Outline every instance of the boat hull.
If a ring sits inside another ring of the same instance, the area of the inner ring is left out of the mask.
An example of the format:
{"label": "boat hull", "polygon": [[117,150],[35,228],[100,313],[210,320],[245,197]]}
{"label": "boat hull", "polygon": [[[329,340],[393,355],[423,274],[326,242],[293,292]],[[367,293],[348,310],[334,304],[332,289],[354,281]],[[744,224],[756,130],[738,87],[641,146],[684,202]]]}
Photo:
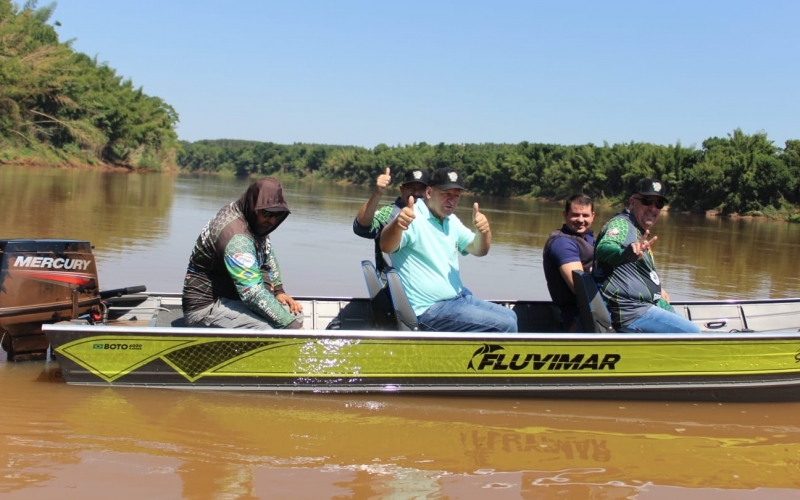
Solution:
{"label": "boat hull", "polygon": [[[418,393],[550,397],[706,400],[800,400],[800,333],[794,331],[709,331],[699,334],[619,334],[559,333],[547,303],[503,303],[517,312],[523,333],[508,334],[431,332],[378,330],[370,319],[369,301],[361,299],[303,299],[306,330],[246,330],[184,327],[179,296],[140,295],[117,300],[108,325],[92,325],[76,320],[43,326],[65,380],[71,384],[218,390],[368,393]],[[682,304],[687,313],[703,312],[702,325],[746,323],[742,304]],[[796,314],[789,303],[768,303],[748,316],[772,324],[787,324]]]}
{"label": "boat hull", "polygon": [[800,395],[800,342],[791,334],[753,334],[734,336],[551,334],[490,335],[486,334],[436,334],[341,331],[312,331],[302,335],[267,332],[244,333],[234,330],[98,327],[52,325],[47,330],[66,381],[73,384],[240,390],[337,392],[405,392],[592,397],[663,399],[797,399]]}

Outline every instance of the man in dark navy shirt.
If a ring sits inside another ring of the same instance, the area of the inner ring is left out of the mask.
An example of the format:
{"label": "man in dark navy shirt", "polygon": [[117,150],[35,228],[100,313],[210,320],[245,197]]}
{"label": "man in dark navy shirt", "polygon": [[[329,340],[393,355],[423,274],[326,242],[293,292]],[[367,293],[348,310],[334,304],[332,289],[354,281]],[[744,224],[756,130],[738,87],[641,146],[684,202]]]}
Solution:
{"label": "man in dark navy shirt", "polygon": [[544,247],[543,256],[543,267],[550,295],[554,303],[560,308],[563,328],[569,331],[581,331],[579,316],[572,275],[572,270],[591,272],[594,255],[594,235],[590,228],[595,217],[592,198],[582,194],[574,194],[566,202],[563,214],[565,222],[561,228],[551,233]]}

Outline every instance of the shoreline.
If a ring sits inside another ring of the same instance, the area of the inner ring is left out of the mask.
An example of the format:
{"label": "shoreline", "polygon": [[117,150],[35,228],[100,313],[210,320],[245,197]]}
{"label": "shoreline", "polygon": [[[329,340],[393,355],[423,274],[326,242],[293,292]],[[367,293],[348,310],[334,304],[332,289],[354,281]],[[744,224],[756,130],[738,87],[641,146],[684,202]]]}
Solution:
{"label": "shoreline", "polygon": [[63,161],[58,163],[51,163],[44,160],[32,159],[23,159],[14,161],[6,161],[0,160],[0,166],[26,167],[29,168],[44,168],[72,170],[94,170],[104,172],[148,173],[158,174],[163,173],[176,173],[181,171],[178,169],[153,170],[142,167],[138,167],[129,165],[114,164],[102,162],[97,164],[93,164],[78,162]]}
{"label": "shoreline", "polygon": [[14,161],[0,161],[0,166],[11,166],[16,167],[39,168],[62,169],[85,170],[110,171],[131,172],[135,172],[139,170],[150,172],[149,170],[106,163],[102,163],[95,165],[84,163],[63,162],[58,164],[53,164],[42,160],[26,159]]}
{"label": "shoreline", "polygon": [[[64,162],[53,164],[43,160],[31,159],[23,159],[15,161],[0,161],[0,166],[8,166],[38,168],[47,168],[85,170],[94,170],[104,172],[115,172],[149,174],[168,174],[185,173],[195,175],[221,175],[217,172],[184,172],[177,168],[161,170],[153,170],[141,167],[106,163],[93,164],[74,162]],[[697,216],[702,215],[709,218],[722,217],[732,219],[743,219],[754,220],[758,219],[788,222],[800,222],[800,215],[795,218],[771,217],[764,215],[745,215],[737,213],[724,214],[716,210],[699,211],[671,209],[670,205],[666,205],[662,214],[666,215],[675,214]],[[625,205],[623,200],[615,201],[607,199],[594,200],[594,204],[606,207],[617,205]],[[564,199],[543,198],[516,196],[510,198],[545,201],[555,203],[565,203]],[[356,185],[350,181],[338,180],[332,182],[348,185]],[[300,178],[296,180],[316,182],[320,179],[306,178]],[[249,174],[248,178],[258,177]]]}

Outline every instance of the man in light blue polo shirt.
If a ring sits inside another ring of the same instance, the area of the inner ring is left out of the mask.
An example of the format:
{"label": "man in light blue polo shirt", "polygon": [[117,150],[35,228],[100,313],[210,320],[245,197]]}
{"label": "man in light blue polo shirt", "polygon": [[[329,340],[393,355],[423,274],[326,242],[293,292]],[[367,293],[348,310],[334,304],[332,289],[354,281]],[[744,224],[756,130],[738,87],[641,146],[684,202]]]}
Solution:
{"label": "man in light blue polo shirt", "polygon": [[508,308],[475,298],[462,284],[459,274],[458,254],[482,256],[488,254],[492,238],[488,221],[476,202],[473,206],[473,224],[478,234],[468,228],[453,214],[464,188],[461,176],[455,169],[439,168],[433,174],[424,200],[409,197],[404,208],[383,230],[380,242],[381,250],[391,254],[392,262],[400,277],[409,300],[417,317],[420,330],[451,332],[517,332],[517,315]]}

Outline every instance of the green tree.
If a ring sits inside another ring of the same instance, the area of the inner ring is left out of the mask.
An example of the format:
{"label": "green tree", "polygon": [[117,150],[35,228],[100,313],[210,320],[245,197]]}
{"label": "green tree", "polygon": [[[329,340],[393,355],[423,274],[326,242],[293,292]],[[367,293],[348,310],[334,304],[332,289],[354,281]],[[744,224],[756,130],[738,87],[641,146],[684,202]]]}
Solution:
{"label": "green tree", "polygon": [[159,98],[146,95],[129,80],[123,80],[108,66],[72,50],[70,43],[60,43],[54,28],[47,24],[55,8],[55,3],[38,9],[35,1],[27,1],[22,8],[18,8],[8,0],[0,0],[0,143],[11,149],[21,147],[50,154],[67,161],[100,161],[152,168],[174,165],[175,155],[179,147],[174,127],[179,118],[175,110]]}

